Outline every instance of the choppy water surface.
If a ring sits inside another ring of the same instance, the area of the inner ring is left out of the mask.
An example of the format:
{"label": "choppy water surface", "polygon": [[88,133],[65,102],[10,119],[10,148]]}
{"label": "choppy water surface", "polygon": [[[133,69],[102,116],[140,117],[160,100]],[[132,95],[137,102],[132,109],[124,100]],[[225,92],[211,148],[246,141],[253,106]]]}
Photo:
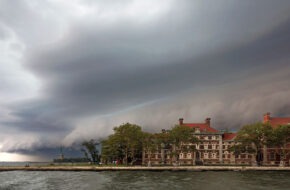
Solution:
{"label": "choppy water surface", "polygon": [[79,189],[81,190],[100,189],[156,189],[160,190],[164,189],[168,190],[173,189],[213,189],[217,190],[222,189],[267,189],[271,190],[278,189],[290,189],[290,172],[228,172],[161,172],[135,172],[131,171],[105,172],[58,172],[54,171],[50,172],[45,172],[11,171],[9,172],[0,172],[0,189],[3,190],[23,189],[27,190],[32,189],[52,189]]}

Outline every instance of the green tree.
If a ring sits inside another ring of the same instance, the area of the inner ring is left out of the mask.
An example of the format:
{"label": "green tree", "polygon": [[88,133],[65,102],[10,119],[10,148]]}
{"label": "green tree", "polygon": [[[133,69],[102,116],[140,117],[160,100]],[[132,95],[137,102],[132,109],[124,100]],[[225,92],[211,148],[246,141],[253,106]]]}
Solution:
{"label": "green tree", "polygon": [[179,154],[183,151],[188,151],[192,152],[195,151],[195,147],[196,146],[192,145],[198,143],[199,140],[193,135],[194,133],[194,129],[189,127],[180,125],[176,125],[176,126],[172,128],[173,129],[169,131],[169,140],[172,146],[172,162],[177,161],[178,163],[179,159]]}
{"label": "green tree", "polygon": [[148,166],[151,166],[151,159],[152,153],[156,152],[160,146],[160,141],[158,140],[158,136],[157,134],[153,134],[144,132],[143,134],[142,145],[144,151],[147,152],[148,158]]}
{"label": "green tree", "polygon": [[92,163],[96,163],[100,161],[100,156],[96,146],[100,143],[92,139],[89,141],[84,141],[82,144],[83,148],[81,149],[87,159],[91,161]]}
{"label": "green tree", "polygon": [[106,165],[108,162],[110,163],[114,162],[113,161],[122,159],[124,157],[123,154],[122,150],[118,142],[117,136],[115,135],[110,135],[109,137],[101,142],[102,144],[102,163],[103,161]]}
{"label": "green tree", "polygon": [[235,145],[231,146],[228,150],[232,152],[236,155],[239,155],[243,153],[247,153],[254,154],[256,153],[256,149],[254,149],[252,145],[248,144],[250,145],[246,144],[242,144],[238,142]]}
{"label": "green tree", "polygon": [[245,153],[254,153],[256,157],[256,161],[257,161],[259,165],[262,160],[261,156],[262,154],[261,149],[262,151],[263,146],[268,144],[269,142],[270,137],[272,133],[272,127],[268,124],[260,123],[256,123],[254,124],[246,125],[241,128],[237,134],[237,136],[235,140],[236,141],[236,145],[230,148],[231,151],[234,151],[235,154]]}
{"label": "green tree", "polygon": [[143,134],[140,126],[133,124],[128,123],[124,124],[114,128],[114,134],[110,136],[109,137],[108,139],[103,141],[103,151],[102,155],[104,155],[104,157],[108,159],[112,159],[113,157],[117,157],[118,161],[119,159],[123,160],[124,164],[128,165],[128,161],[131,165],[132,164],[139,158],[141,158],[142,152],[142,138]]}
{"label": "green tree", "polygon": [[169,130],[158,133],[155,134],[156,138],[156,142],[158,146],[158,150],[159,148],[161,151],[161,164],[165,164],[166,163],[166,159],[167,155],[171,156],[172,158],[172,153],[169,152],[169,150],[172,150],[172,146],[171,139],[170,135]]}

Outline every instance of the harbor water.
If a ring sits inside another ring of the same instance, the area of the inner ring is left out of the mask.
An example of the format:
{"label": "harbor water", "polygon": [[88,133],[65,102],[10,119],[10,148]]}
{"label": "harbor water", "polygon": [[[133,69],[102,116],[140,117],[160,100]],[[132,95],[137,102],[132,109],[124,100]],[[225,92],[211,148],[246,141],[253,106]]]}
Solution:
{"label": "harbor water", "polygon": [[221,171],[217,172],[211,171],[202,172],[184,171],[175,172],[169,171],[156,172],[148,171],[114,171],[92,172],[74,172],[68,171],[64,172],[60,171],[10,171],[8,172],[0,172],[0,190],[29,190],[48,189],[46,190],[62,189],[66,190],[77,189],[81,190],[106,189],[142,189],[146,190],[151,189],[165,190],[176,189],[199,189],[208,190],[231,189],[240,190],[245,189],[249,190],[266,189],[273,190],[277,189],[290,190],[290,172],[284,171]]}

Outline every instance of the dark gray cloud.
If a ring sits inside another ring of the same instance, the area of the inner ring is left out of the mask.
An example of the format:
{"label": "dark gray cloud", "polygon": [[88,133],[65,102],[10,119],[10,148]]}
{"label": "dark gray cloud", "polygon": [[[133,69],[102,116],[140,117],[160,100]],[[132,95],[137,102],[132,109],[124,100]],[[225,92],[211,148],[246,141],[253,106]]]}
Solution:
{"label": "dark gray cloud", "polygon": [[[100,138],[110,134],[112,127],[128,121],[140,124],[147,130],[155,131],[172,126],[180,116],[189,121],[202,121],[204,117],[212,116],[214,126],[219,129],[226,128],[236,130],[243,124],[259,120],[264,112],[270,111],[278,115],[289,114],[289,100],[290,90],[288,86],[290,66],[289,61],[290,5],[288,1],[275,2],[271,1],[237,1],[233,2],[221,1],[217,4],[205,1],[137,1],[127,1],[121,4],[110,1],[79,1],[69,5],[62,1],[56,3],[33,1],[15,1],[15,7],[8,1],[3,1],[0,10],[2,16],[0,22],[12,31],[19,43],[26,48],[20,61],[25,72],[31,74],[36,78],[39,84],[32,97],[1,103],[3,107],[0,111],[2,115],[0,124],[4,132],[2,143],[7,151],[28,150],[57,147],[61,144],[68,146],[88,138]],[[23,134],[26,138],[17,141],[18,134]],[[77,12],[65,11],[66,5]],[[27,25],[23,26],[24,21]]]}

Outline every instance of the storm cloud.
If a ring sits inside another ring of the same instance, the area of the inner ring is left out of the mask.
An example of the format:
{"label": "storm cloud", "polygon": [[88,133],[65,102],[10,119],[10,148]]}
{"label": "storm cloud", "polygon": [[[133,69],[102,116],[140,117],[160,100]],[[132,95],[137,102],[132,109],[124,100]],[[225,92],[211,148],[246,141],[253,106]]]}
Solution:
{"label": "storm cloud", "polygon": [[185,121],[194,121],[201,122],[207,117],[211,117],[215,128],[236,130],[245,124],[261,120],[262,114],[269,111],[278,116],[290,115],[290,90],[289,86],[290,74],[290,59],[289,55],[290,43],[290,1],[285,1],[227,1],[221,0],[214,3],[210,1],[140,0],[130,0],[122,2],[78,0],[70,2],[62,1],[4,1],[0,2],[0,46],[1,50],[0,113],[0,151],[36,154],[62,146],[71,146],[90,138],[102,138],[111,133],[113,127],[126,122],[138,123],[147,131],[159,131],[163,128],[169,128],[176,123],[179,117],[184,117]]}

